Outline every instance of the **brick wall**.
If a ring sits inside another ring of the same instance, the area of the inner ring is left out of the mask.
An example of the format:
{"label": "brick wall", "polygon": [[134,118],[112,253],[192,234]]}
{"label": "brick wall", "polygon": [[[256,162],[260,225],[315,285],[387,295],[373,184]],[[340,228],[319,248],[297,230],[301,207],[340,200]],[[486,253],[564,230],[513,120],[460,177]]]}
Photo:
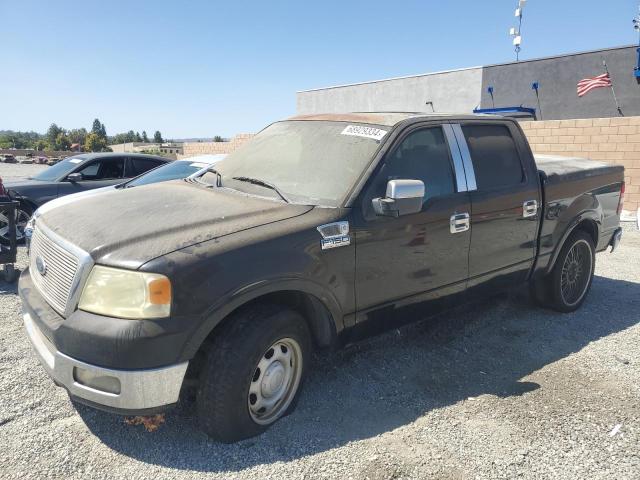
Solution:
{"label": "brick wall", "polygon": [[624,209],[634,212],[640,207],[640,117],[628,117],[566,120],[533,121],[520,122],[535,153],[583,157],[599,160],[609,163],[623,165],[625,170],[626,191]]}
{"label": "brick wall", "polygon": [[178,156],[178,158],[185,158],[198,155],[209,154],[227,154],[233,152],[251,138],[253,137],[253,134],[238,134],[228,142],[189,142],[183,144],[183,154]]}

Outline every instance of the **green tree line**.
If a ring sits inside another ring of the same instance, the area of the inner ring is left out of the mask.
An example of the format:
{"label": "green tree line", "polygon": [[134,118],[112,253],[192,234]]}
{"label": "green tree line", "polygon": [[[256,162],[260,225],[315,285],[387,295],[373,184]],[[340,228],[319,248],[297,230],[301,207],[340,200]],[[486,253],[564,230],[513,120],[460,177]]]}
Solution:
{"label": "green tree line", "polygon": [[[152,143],[145,130],[141,134],[132,130],[111,136],[107,135],[105,125],[96,118],[93,122],[90,132],[83,128],[67,130],[53,123],[44,135],[33,131],[25,132],[19,132],[8,130],[0,131],[0,149],[6,149],[10,148],[23,149],[66,151],[71,150],[71,146],[75,144],[79,145],[81,151],[92,152],[110,151],[109,145],[134,142]],[[163,139],[160,131],[156,131],[153,136],[153,143],[163,143]]]}

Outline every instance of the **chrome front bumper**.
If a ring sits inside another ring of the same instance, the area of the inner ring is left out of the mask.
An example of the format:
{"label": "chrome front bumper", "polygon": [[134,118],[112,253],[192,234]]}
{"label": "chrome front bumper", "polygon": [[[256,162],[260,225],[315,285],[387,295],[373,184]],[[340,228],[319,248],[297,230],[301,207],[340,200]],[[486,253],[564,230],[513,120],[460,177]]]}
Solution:
{"label": "chrome front bumper", "polygon": [[[186,362],[162,368],[139,370],[117,370],[100,367],[82,362],[59,352],[43,334],[28,313],[24,313],[23,318],[27,335],[45,369],[55,382],[66,389],[72,396],[93,406],[118,413],[129,413],[154,409],[173,404],[178,401],[183,380],[188,366]],[[119,393],[111,393],[79,383],[78,379],[81,375],[78,372],[99,377],[112,379],[114,383],[119,382]]]}

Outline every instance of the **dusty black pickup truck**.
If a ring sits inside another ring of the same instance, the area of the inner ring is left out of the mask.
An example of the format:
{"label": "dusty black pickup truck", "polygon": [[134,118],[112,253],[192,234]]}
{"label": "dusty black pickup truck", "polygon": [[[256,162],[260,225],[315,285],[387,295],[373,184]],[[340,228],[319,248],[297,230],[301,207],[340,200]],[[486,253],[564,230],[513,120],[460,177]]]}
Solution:
{"label": "dusty black pickup truck", "polygon": [[243,147],[196,178],[146,186],[122,192],[108,192],[51,209],[35,220],[29,268],[21,276],[19,291],[23,304],[25,329],[46,371],[79,402],[122,414],[156,413],[179,401],[188,386],[195,388],[199,425],[214,438],[228,442],[258,434],[292,409],[309,365],[311,349],[344,345],[377,330],[424,318],[445,308],[513,286],[528,284],[540,304],[566,313],[580,307],[591,285],[596,252],[616,247],[621,237],[619,218],[624,188],[623,168],[580,159],[535,158],[517,122],[486,116],[444,116],[402,113],[368,113],[296,117],[272,124]]}

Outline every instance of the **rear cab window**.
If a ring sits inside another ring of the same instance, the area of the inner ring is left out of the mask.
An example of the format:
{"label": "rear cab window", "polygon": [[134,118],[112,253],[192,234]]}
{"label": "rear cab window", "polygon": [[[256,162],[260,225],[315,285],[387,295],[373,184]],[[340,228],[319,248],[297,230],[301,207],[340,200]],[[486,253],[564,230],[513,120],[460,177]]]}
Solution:
{"label": "rear cab window", "polygon": [[461,127],[469,149],[474,169],[478,190],[484,191],[504,188],[523,184],[525,177],[519,153],[512,135],[508,127],[504,125],[468,124]]}

